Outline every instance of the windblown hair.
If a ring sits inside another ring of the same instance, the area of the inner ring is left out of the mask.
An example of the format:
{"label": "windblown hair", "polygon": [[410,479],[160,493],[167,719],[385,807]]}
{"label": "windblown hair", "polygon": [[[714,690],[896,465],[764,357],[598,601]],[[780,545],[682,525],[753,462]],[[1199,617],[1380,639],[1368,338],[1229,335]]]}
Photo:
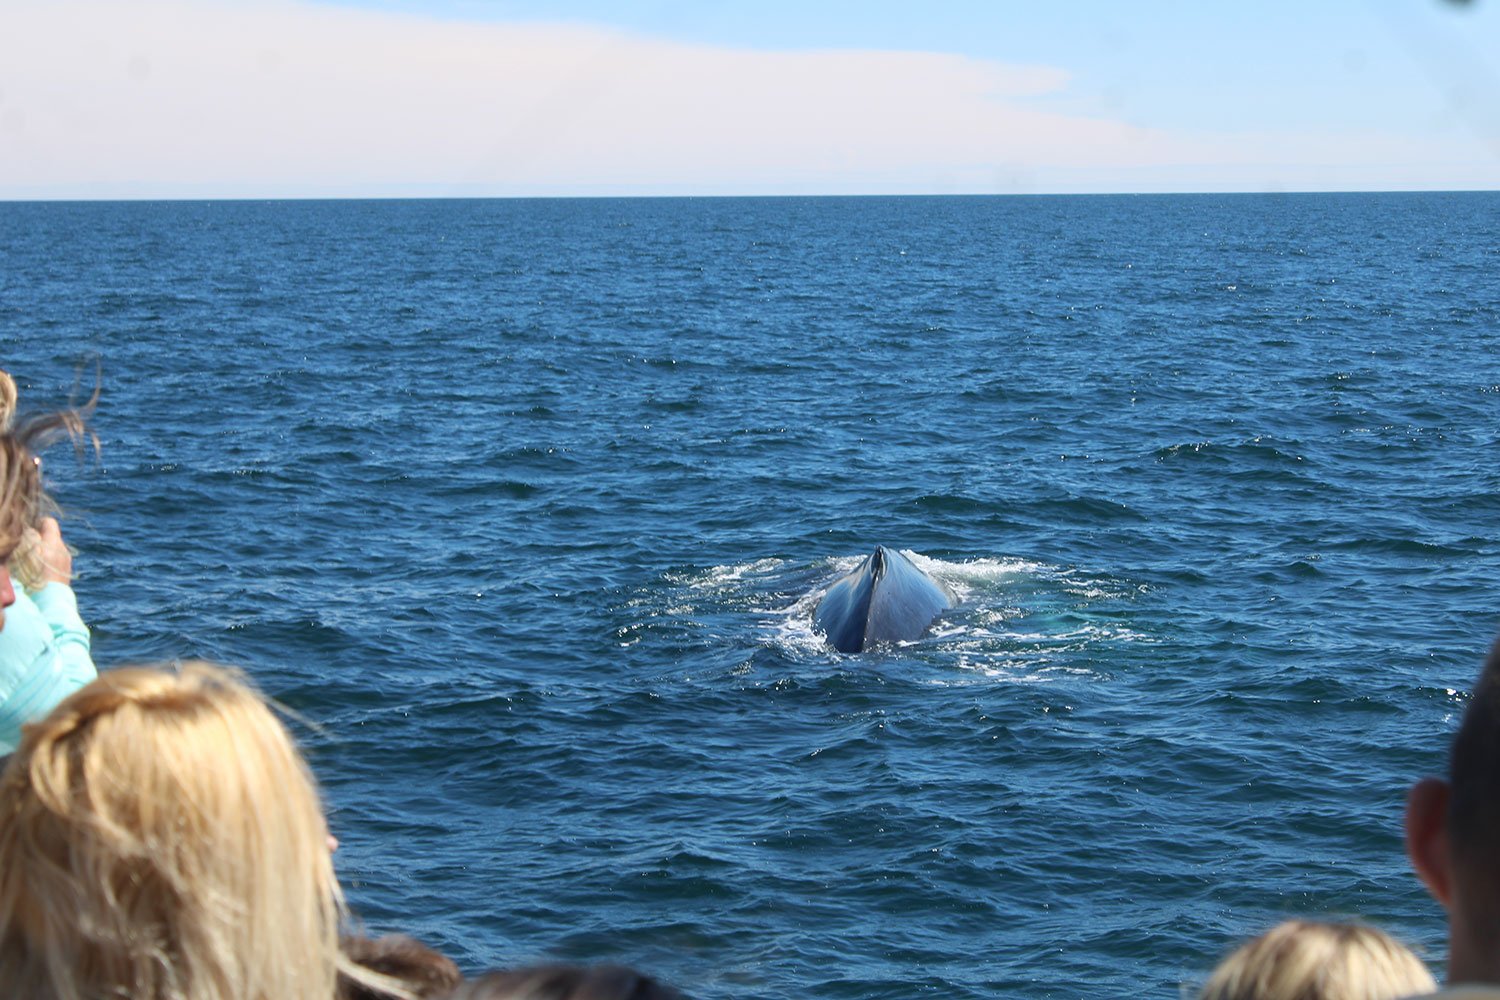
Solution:
{"label": "windblown hair", "polygon": [[1219,964],[1199,995],[1199,1000],[1390,1000],[1433,992],[1437,986],[1432,976],[1415,954],[1384,932],[1364,924],[1288,920],[1242,946]]}
{"label": "windblown hair", "polygon": [[[10,431],[0,431],[0,562],[9,562],[26,541],[28,530],[35,537],[35,525],[42,512],[46,500],[42,490],[40,472],[31,449],[26,441]],[[12,567],[13,575],[23,576]]]}
{"label": "windblown hair", "polygon": [[0,368],[0,430],[8,429],[15,416],[18,402],[18,392],[16,384],[12,376],[4,370]]}
{"label": "windblown hair", "polygon": [[627,967],[606,965],[600,966],[545,965],[515,970],[493,972],[466,983],[449,996],[448,1000],[684,1000],[677,991]]}
{"label": "windblown hair", "polygon": [[45,570],[38,549],[40,537],[36,524],[42,516],[57,513],[57,508],[43,488],[37,457],[41,450],[63,437],[70,438],[79,447],[88,440],[98,452],[98,440],[88,428],[87,421],[97,402],[99,391],[82,407],[46,414],[17,422],[18,393],[14,379],[0,368],[0,561],[16,580],[29,590],[39,590],[46,583]]}
{"label": "windblown hair", "polygon": [[48,1000],[333,1000],[339,970],[363,980],[383,980],[342,958],[337,940],[344,909],[315,782],[288,734],[260,697],[233,670],[190,662],[175,672],[138,667],[108,671],[63,701],[42,721],[23,727],[22,741],[0,779],[0,995]]}
{"label": "windblown hair", "polygon": [[[42,501],[40,473],[25,442],[15,437],[10,431],[16,410],[17,394],[15,382],[8,373],[0,368],[0,563],[8,563],[27,546],[27,532],[31,531],[33,547],[37,534],[33,526],[39,514]],[[10,567],[13,575],[24,576],[24,571],[18,572],[19,567]]]}

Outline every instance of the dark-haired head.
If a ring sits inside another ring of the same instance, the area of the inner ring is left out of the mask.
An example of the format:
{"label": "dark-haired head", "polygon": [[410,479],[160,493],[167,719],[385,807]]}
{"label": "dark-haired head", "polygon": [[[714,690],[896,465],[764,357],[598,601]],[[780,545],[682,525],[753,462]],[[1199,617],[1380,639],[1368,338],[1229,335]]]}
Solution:
{"label": "dark-haired head", "polygon": [[606,965],[589,967],[565,965],[546,965],[522,969],[493,972],[465,984],[451,994],[449,1000],[684,1000],[678,992],[627,967]]}
{"label": "dark-haired head", "polygon": [[1406,813],[1407,850],[1414,867],[1436,899],[1448,910],[1450,935],[1449,982],[1500,982],[1500,829],[1500,645],[1498,641],[1488,655],[1450,750],[1448,779],[1430,778],[1418,782],[1409,792]]}
{"label": "dark-haired head", "polygon": [[[406,935],[392,934],[373,939],[360,936],[345,936],[340,939],[340,946],[346,957],[361,967],[392,978],[421,1000],[445,996],[461,983],[462,975],[456,964],[446,956]],[[385,1000],[392,995],[341,973],[338,982],[340,1000]]]}

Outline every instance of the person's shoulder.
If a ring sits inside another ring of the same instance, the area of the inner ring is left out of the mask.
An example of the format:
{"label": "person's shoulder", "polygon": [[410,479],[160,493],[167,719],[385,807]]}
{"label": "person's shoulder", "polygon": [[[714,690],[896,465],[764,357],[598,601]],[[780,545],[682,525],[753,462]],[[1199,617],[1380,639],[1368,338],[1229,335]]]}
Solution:
{"label": "person's shoulder", "polygon": [[51,631],[44,612],[35,602],[35,595],[27,593],[18,585],[14,590],[16,601],[4,609],[3,626],[0,630],[0,661],[9,664],[25,663],[27,667],[51,645]]}

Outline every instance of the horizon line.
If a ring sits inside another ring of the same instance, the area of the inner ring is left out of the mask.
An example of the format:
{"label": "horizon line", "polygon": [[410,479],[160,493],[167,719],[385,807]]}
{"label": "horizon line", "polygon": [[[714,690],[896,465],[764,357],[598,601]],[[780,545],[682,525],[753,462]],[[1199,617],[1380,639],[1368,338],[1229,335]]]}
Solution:
{"label": "horizon line", "polygon": [[91,196],[66,195],[29,197],[0,195],[0,204],[80,204],[180,202],[403,201],[651,200],[886,198],[1140,197],[1304,196],[1309,195],[1471,194],[1500,194],[1500,188],[1310,188],[1302,189],[1273,189],[1174,190],[950,192],[825,192],[661,193],[475,194],[270,194]]}

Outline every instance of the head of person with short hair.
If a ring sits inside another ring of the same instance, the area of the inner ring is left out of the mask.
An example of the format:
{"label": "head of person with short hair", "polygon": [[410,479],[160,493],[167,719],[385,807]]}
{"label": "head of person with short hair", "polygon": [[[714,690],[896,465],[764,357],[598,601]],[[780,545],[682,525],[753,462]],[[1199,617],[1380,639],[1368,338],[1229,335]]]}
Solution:
{"label": "head of person with short hair", "polygon": [[385,980],[341,957],[338,936],[344,912],[315,781],[288,734],[260,696],[235,671],[192,662],[173,671],[135,667],[107,672],[62,701],[44,719],[24,727],[21,743],[0,778],[0,996],[65,1000],[125,997],[140,1000],[332,1000],[339,971],[380,984]]}
{"label": "head of person with short hair", "polygon": [[448,1000],[683,1000],[680,993],[632,969],[623,966],[605,965],[590,967],[559,964],[493,972],[466,983],[450,994]]}
{"label": "head of person with short hair", "polygon": [[[462,975],[457,965],[445,955],[404,934],[391,934],[376,938],[349,935],[341,939],[341,947],[345,955],[360,966],[383,974],[401,982],[420,1000],[432,1000],[447,995],[462,982]],[[384,1000],[389,994],[341,974],[339,978],[339,1000]]]}
{"label": "head of person with short hair", "polygon": [[1415,954],[1385,933],[1368,925],[1288,920],[1242,946],[1219,964],[1199,994],[1199,1000],[1394,1000],[1432,991],[1437,986],[1432,976]]}
{"label": "head of person with short hair", "polygon": [[1500,983],[1500,721],[1500,644],[1499,640],[1490,651],[1450,749],[1448,778],[1423,778],[1408,793],[1405,821],[1407,852],[1413,866],[1429,890],[1447,911],[1449,927],[1448,983]]}

